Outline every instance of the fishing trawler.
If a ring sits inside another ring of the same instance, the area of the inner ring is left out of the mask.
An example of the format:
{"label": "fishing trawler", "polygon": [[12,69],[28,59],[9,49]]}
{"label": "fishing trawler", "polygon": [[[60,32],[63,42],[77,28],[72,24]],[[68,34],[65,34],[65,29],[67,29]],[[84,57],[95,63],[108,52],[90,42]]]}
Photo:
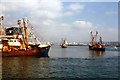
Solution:
{"label": "fishing trawler", "polygon": [[105,51],[105,46],[102,42],[102,38],[101,36],[99,40],[101,41],[98,42],[96,41],[98,36],[98,32],[96,30],[96,35],[93,35],[91,31],[91,43],[89,45],[89,50],[104,51]]}
{"label": "fishing trawler", "polygon": [[67,48],[67,44],[66,40],[62,38],[62,43],[60,44],[61,48]]}
{"label": "fishing trawler", "polygon": [[[30,30],[28,26],[28,22],[27,18],[23,18],[23,26],[22,28],[21,21],[22,20],[18,20],[18,27],[14,27],[4,28],[2,25],[3,17],[4,16],[0,17],[0,56],[5,57],[9,57],[24,56],[30,56],[45,57],[49,57],[48,53],[51,46],[50,44],[42,44],[34,34],[34,33],[31,32],[34,30]],[[31,42],[30,43],[29,36],[33,36],[35,38],[33,38],[35,42]]]}

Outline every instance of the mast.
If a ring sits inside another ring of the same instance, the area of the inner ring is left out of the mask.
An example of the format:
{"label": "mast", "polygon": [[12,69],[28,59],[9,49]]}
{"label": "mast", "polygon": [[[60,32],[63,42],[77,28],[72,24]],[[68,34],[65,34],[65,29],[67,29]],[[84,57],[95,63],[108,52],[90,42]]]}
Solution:
{"label": "mast", "polygon": [[4,32],[2,24],[3,18],[3,16],[1,16],[0,19],[0,35],[1,35],[5,34],[2,32]]}
{"label": "mast", "polygon": [[23,18],[24,29],[25,33],[25,38],[26,46],[27,48],[29,44],[28,43],[28,27],[27,22],[27,18]]}
{"label": "mast", "polygon": [[22,48],[25,49],[25,38],[24,40],[23,32],[21,24],[21,20],[18,20],[19,30],[19,35],[21,35],[20,40],[22,41],[20,41],[22,45]]}
{"label": "mast", "polygon": [[102,37],[100,35],[100,42],[102,45]]}
{"label": "mast", "polygon": [[19,34],[22,35],[22,31],[21,20],[18,20],[19,30]]}
{"label": "mast", "polygon": [[95,44],[97,42],[97,38],[98,32],[96,30],[95,40]]}
{"label": "mast", "polygon": [[91,32],[91,45],[94,45],[94,37],[92,33],[92,30]]}

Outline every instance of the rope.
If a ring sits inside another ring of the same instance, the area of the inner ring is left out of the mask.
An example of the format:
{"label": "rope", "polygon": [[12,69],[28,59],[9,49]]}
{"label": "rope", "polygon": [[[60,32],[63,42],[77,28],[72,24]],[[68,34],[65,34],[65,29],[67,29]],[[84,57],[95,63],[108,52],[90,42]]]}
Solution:
{"label": "rope", "polygon": [[28,27],[32,33],[36,36],[38,36],[36,38],[41,41],[45,42],[45,41],[42,36],[41,39],[38,34],[39,34],[33,27],[33,26],[29,21]]}

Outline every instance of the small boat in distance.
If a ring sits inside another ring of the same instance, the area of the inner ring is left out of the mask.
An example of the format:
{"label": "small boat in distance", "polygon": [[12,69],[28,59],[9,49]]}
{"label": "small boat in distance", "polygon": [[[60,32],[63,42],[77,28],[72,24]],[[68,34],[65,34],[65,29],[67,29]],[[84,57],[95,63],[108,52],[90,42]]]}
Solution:
{"label": "small boat in distance", "polygon": [[96,30],[96,35],[93,35],[91,31],[91,41],[89,45],[89,50],[101,51],[105,51],[105,46],[102,42],[102,37],[99,38],[99,41],[96,41],[98,36],[98,32]]}
{"label": "small boat in distance", "polygon": [[[34,30],[32,29],[31,31],[29,28],[29,23],[27,19],[28,18],[23,18],[23,27],[21,24],[21,20],[18,20],[18,26],[16,27],[3,28],[2,22],[3,18],[3,17],[4,16],[0,17],[0,56],[5,57],[12,57],[27,56],[45,57],[49,57],[48,53],[51,46],[50,44],[45,44],[41,43],[32,31]],[[30,37],[35,40],[33,40],[33,42],[32,40],[31,42],[29,37]]]}
{"label": "small boat in distance", "polygon": [[61,48],[67,48],[67,44],[66,40],[62,38],[62,43],[60,44]]}

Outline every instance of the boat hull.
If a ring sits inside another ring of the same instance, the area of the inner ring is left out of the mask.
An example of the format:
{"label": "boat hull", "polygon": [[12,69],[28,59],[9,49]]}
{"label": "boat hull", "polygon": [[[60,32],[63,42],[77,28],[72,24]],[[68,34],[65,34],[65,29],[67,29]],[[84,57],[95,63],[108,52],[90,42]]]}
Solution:
{"label": "boat hull", "polygon": [[49,57],[48,53],[50,48],[50,46],[46,46],[48,47],[41,47],[37,48],[39,49],[39,52],[38,57]]}
{"label": "boat hull", "polygon": [[29,50],[31,49],[24,50],[10,51],[11,52],[7,51],[9,52],[5,51],[7,52],[2,52],[2,54],[0,56],[5,57],[13,57],[26,56],[31,56],[44,57],[49,57],[48,53],[50,48],[50,46],[48,46],[44,47],[40,48],[42,47],[34,47],[36,48]]}
{"label": "boat hull", "polygon": [[67,48],[67,46],[61,46],[61,48]]}
{"label": "boat hull", "polygon": [[105,47],[97,48],[99,47],[89,46],[89,50],[101,51],[105,51]]}
{"label": "boat hull", "polygon": [[64,44],[59,45],[62,47],[60,48],[67,48],[67,46],[68,45]]}

